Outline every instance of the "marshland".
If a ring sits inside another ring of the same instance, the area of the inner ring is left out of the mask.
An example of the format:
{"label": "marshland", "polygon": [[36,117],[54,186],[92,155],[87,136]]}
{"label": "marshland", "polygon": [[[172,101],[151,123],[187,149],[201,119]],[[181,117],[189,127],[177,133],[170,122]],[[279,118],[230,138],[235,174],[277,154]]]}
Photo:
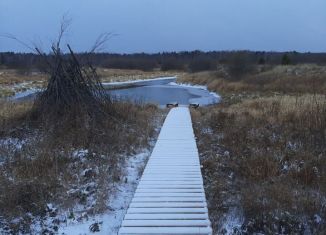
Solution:
{"label": "marshland", "polygon": [[[92,13],[93,18],[86,17],[90,10],[81,7],[82,3],[52,3],[59,9],[46,16],[41,13],[49,11],[42,2],[33,0],[31,4],[44,10],[35,15],[36,10],[25,13],[26,3],[4,1],[0,3],[0,8],[5,24],[0,23],[0,234],[117,234],[167,115],[173,106],[189,107],[197,145],[210,223],[214,234],[232,235],[249,234],[299,234],[310,235],[326,233],[326,67],[325,28],[318,25],[326,15],[320,10],[326,7],[323,1],[311,2],[308,8],[301,1],[288,5],[284,3],[260,5],[256,0],[247,3],[179,1],[185,4],[159,1],[149,4],[145,1],[120,3],[97,1],[95,5],[83,3],[91,9],[95,9],[99,14]],[[43,42],[30,42],[24,35],[42,35]],[[265,35],[260,26],[265,20],[274,26]],[[18,12],[16,24],[9,22],[9,12]],[[235,19],[229,18],[233,3],[237,6]],[[106,16],[106,8],[122,14]],[[127,24],[122,12],[128,13],[132,20]],[[101,33],[107,29],[117,28],[117,32]],[[292,20],[286,13],[295,8]],[[316,16],[303,20],[301,14]],[[188,27],[189,22],[199,33]],[[24,18],[29,22],[24,30]],[[104,24],[105,19],[111,19],[108,25]],[[45,31],[34,31],[36,26]],[[257,36],[261,32],[265,40]],[[263,12],[266,18],[262,17],[258,12]],[[275,37],[282,33],[284,38]],[[278,28],[282,24],[285,31]]]}

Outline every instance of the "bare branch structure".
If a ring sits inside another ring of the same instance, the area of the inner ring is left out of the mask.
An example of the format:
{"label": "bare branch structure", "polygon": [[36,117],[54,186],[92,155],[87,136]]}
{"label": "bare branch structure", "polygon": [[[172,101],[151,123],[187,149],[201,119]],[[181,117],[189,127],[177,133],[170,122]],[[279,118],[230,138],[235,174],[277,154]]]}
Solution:
{"label": "bare branch structure", "polygon": [[[87,127],[91,126],[90,122],[100,122],[109,117],[114,118],[109,113],[111,101],[107,93],[104,89],[94,67],[89,62],[81,64],[79,60],[69,44],[67,44],[68,53],[64,53],[61,49],[62,39],[66,33],[72,21],[65,15],[62,19],[60,27],[56,41],[52,43],[50,55],[43,52],[39,47],[35,46],[34,48],[18,38],[12,35],[1,35],[16,41],[27,48],[41,56],[42,60],[45,64],[45,72],[49,74],[49,79],[46,89],[37,96],[35,100],[32,112],[32,119],[38,123],[41,121],[48,124],[55,124],[51,126],[55,129],[57,125],[60,125],[60,121],[67,121],[75,124],[81,127]],[[115,35],[111,33],[102,33],[97,39],[88,54],[94,53],[102,49],[107,41]]]}
{"label": "bare branch structure", "polygon": [[[71,22],[71,20],[64,16],[62,20],[57,39],[52,45],[51,49],[52,51],[51,56],[48,56],[36,47],[37,53],[44,57],[48,70],[49,75],[50,75],[46,89],[36,97],[33,111],[34,117],[41,118],[45,123],[56,124],[60,120],[69,120],[79,126],[86,128],[91,125],[90,122],[100,122],[108,118],[107,105],[111,105],[111,100],[102,85],[94,67],[92,67],[91,63],[81,64],[69,44],[67,46],[68,52],[64,54],[61,48],[62,39],[66,32]],[[110,34],[102,34],[94,44],[92,52],[103,46],[106,41],[110,38]]]}

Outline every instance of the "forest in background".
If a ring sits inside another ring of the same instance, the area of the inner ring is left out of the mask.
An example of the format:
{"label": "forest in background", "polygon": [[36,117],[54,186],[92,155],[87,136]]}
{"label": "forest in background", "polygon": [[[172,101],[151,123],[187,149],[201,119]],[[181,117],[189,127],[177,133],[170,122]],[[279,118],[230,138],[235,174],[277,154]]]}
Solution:
{"label": "forest in background", "polygon": [[[214,51],[210,52],[194,51],[189,52],[167,52],[151,54],[142,53],[128,54],[100,53],[77,53],[79,60],[85,63],[92,63],[94,66],[113,69],[130,69],[146,71],[150,71],[158,69],[165,71],[174,70],[190,72],[197,72],[210,70],[212,71],[216,70],[218,64],[222,65],[239,64],[236,66],[249,67],[255,65],[286,65],[311,64],[326,65],[326,53],[317,53],[281,52],[228,51]],[[42,70],[44,66],[42,56],[31,53],[2,52],[0,55],[0,67],[17,69],[22,73],[27,74],[31,72]],[[51,53],[45,56],[52,58]]]}

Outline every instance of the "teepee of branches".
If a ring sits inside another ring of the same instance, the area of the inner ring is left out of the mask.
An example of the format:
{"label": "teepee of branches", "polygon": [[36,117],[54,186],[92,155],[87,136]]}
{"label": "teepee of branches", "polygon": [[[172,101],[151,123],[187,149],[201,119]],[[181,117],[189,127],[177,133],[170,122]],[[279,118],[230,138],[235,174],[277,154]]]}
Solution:
{"label": "teepee of branches", "polygon": [[70,112],[74,111],[78,114],[86,114],[90,116],[100,115],[101,110],[100,106],[109,101],[108,97],[103,88],[95,69],[90,65],[81,65],[69,45],[67,45],[70,54],[62,54],[60,48],[52,47],[53,57],[47,60],[50,75],[47,87],[43,92],[38,95],[35,101],[35,110],[44,115],[50,115],[57,118]]}
{"label": "teepee of branches", "polygon": [[[110,103],[110,100],[102,85],[94,67],[89,63],[85,63],[81,64],[69,44],[67,45],[68,53],[63,53],[60,47],[61,39],[69,24],[67,21],[63,21],[61,27],[58,39],[56,43],[51,46],[52,52],[50,56],[45,54],[36,47],[36,51],[43,57],[46,67],[46,71],[49,75],[48,83],[46,89],[36,97],[33,110],[34,117],[43,119],[49,123],[55,123],[63,119],[70,119],[82,121],[81,126],[86,124],[83,122],[95,121],[99,121],[98,119],[106,118],[107,111],[107,107]],[[109,38],[111,34],[102,34],[97,40],[90,53],[94,52],[98,48],[102,46]]]}

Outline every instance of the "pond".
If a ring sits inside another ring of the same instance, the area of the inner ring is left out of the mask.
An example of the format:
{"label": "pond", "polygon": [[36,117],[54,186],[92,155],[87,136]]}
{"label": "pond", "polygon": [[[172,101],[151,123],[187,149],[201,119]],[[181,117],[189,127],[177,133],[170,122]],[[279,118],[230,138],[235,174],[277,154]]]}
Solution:
{"label": "pond", "polygon": [[[165,107],[169,103],[177,103],[181,105],[198,104],[202,106],[218,103],[220,101],[220,97],[216,93],[210,92],[204,87],[200,86],[194,86],[175,83],[176,78],[161,78],[139,81],[107,83],[103,84],[110,96],[115,100],[119,100],[128,101],[136,103],[150,103],[158,105],[161,107]],[[32,89],[17,94],[11,99],[16,100],[23,100],[34,99],[36,94],[41,90]]]}
{"label": "pond", "polygon": [[167,84],[162,84],[162,80],[159,85],[155,85],[152,81],[150,85],[145,85],[133,87],[117,89],[109,90],[108,92],[114,99],[119,100],[126,100],[134,102],[152,103],[161,106],[165,106],[169,103],[177,103],[180,105],[198,104],[201,106],[217,103],[220,101],[220,97],[215,93],[209,92],[205,87],[199,86],[194,86],[178,84],[167,80]]}

